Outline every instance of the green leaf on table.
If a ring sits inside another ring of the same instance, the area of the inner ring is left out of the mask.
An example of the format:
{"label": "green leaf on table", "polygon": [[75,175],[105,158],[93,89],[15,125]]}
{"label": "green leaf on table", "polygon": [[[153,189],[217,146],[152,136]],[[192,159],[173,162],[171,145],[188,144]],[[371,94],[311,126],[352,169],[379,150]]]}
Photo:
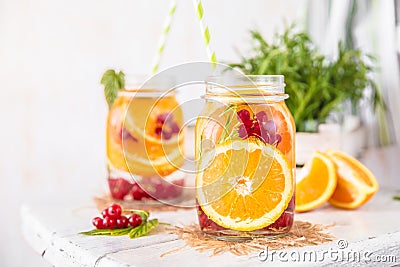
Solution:
{"label": "green leaf on table", "polygon": [[89,231],[85,232],[81,232],[78,234],[80,234],[91,236],[100,235],[119,236],[126,235],[133,229],[135,228],[131,227],[126,227],[128,228],[116,229],[96,229]]}
{"label": "green leaf on table", "polygon": [[153,219],[146,222],[145,222],[139,226],[132,229],[129,233],[129,237],[133,239],[133,238],[137,238],[148,234],[151,230],[158,226],[159,222],[158,223],[158,219]]}
{"label": "green leaf on table", "polygon": [[400,201],[400,196],[394,196],[393,199],[394,200]]}
{"label": "green leaf on table", "polygon": [[148,211],[135,209],[124,209],[123,212],[126,213],[135,214],[139,214],[142,218],[143,221],[147,221],[148,218],[150,214]]}
{"label": "green leaf on table", "polygon": [[124,89],[125,87],[125,74],[121,71],[117,73],[112,69],[108,69],[103,75],[101,79],[101,84],[105,85],[104,86],[104,92],[106,100],[108,104],[109,108],[111,108],[117,96],[119,88],[120,89]]}

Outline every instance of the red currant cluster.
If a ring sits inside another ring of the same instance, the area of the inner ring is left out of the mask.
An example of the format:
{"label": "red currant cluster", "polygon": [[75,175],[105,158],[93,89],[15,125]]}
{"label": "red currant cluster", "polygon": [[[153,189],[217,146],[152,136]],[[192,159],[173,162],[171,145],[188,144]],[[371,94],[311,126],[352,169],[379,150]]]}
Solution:
{"label": "red currant cluster", "polygon": [[255,116],[251,117],[249,110],[243,109],[239,111],[238,110],[237,115],[239,120],[242,124],[238,127],[239,138],[245,139],[251,136],[256,137],[265,143],[272,144],[278,144],[282,139],[280,135],[276,133],[277,129],[275,122],[272,120],[268,120],[267,114],[263,111],[258,112]]}
{"label": "red currant cluster", "polygon": [[129,226],[136,227],[142,224],[143,218],[138,214],[134,213],[128,218],[122,214],[122,210],[121,206],[117,204],[113,204],[107,208],[102,211],[102,218],[96,216],[92,221],[93,225],[98,229],[119,229],[126,228]]}
{"label": "red currant cluster", "polygon": [[152,181],[151,186],[152,191],[151,195],[145,191],[140,187],[138,183],[132,183],[123,178],[109,178],[108,181],[111,194],[114,199],[121,200],[130,197],[134,200],[151,199],[167,199],[174,198],[182,194],[182,188],[184,184],[184,180],[177,180],[172,183],[163,181],[160,179],[156,179]]}
{"label": "red currant cluster", "polygon": [[293,196],[286,209],[276,221],[265,228],[272,229],[278,229],[287,227],[291,227],[293,223],[294,219],[293,212],[295,208],[295,200],[294,196]]}
{"label": "red currant cluster", "polygon": [[225,230],[227,229],[219,225],[213,221],[205,214],[200,206],[201,205],[197,205],[197,209],[199,222],[200,228],[202,229],[206,228],[214,230]]}
{"label": "red currant cluster", "polygon": [[152,197],[147,193],[136,183],[131,183],[125,179],[123,178],[109,178],[108,181],[111,194],[114,199],[123,200],[127,195],[131,195],[131,197],[135,200],[140,200],[144,198],[147,198],[152,199]]}
{"label": "red currant cluster", "polygon": [[155,128],[155,132],[158,136],[162,136],[163,139],[169,140],[172,136],[174,134],[178,134],[180,130],[180,129],[177,123],[173,120],[173,116],[172,114],[167,112],[168,113],[163,113],[158,115],[157,118],[157,127]]}

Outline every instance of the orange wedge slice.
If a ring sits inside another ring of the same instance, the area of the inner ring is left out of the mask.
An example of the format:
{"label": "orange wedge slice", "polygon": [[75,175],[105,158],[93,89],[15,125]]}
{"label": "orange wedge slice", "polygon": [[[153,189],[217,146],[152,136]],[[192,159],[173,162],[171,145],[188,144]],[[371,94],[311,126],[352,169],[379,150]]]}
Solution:
{"label": "orange wedge slice", "polygon": [[332,196],[329,201],[330,204],[337,207],[347,209],[354,209],[359,207],[365,203],[378,191],[379,185],[374,175],[360,162],[354,158],[342,152],[335,150],[328,150],[326,154],[334,163],[336,168],[338,181],[337,186]]}
{"label": "orange wedge slice", "polygon": [[296,185],[296,212],[303,212],[312,210],[322,205],[328,201],[334,192],[337,182],[335,167],[330,158],[319,152],[315,152],[312,159],[303,167],[301,174]]}
{"label": "orange wedge slice", "polygon": [[293,195],[294,183],[292,172],[284,155],[273,146],[264,144],[256,139],[250,138],[246,140],[230,140],[218,145],[212,150],[203,153],[199,162],[201,171],[197,174],[196,183],[196,189],[197,199],[202,209],[209,218],[219,225],[230,229],[242,231],[250,231],[260,229],[269,225],[278,219],[286,208]]}

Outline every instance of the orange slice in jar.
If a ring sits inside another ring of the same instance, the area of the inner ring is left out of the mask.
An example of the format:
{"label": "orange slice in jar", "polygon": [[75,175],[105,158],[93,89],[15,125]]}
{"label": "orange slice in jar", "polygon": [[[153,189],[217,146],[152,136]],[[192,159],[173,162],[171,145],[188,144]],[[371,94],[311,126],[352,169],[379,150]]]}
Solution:
{"label": "orange slice in jar", "polygon": [[302,177],[298,177],[298,181],[296,185],[296,212],[305,212],[316,208],[327,202],[335,190],[337,182],[335,167],[329,157],[319,152],[315,152],[315,153],[310,161],[306,163],[302,170]]}
{"label": "orange slice in jar", "polygon": [[179,149],[174,150],[170,153],[162,157],[155,158],[154,160],[150,160],[144,156],[134,153],[127,152],[123,153],[119,148],[113,148],[112,153],[108,152],[108,163],[111,168],[116,169],[127,172],[130,172],[134,175],[138,175],[146,177],[159,176],[163,177],[168,175],[176,171],[179,167],[183,165],[183,158]]}
{"label": "orange slice in jar", "polygon": [[347,209],[354,209],[359,207],[365,203],[378,191],[379,187],[378,183],[374,175],[360,162],[354,158],[342,152],[330,149],[325,154],[334,162],[336,169],[338,179],[336,188],[332,196],[329,200],[330,204],[337,207]]}
{"label": "orange slice in jar", "polygon": [[263,143],[256,138],[251,137],[245,140],[230,140],[216,146],[214,150],[204,153],[201,157],[198,166],[200,170],[196,179],[196,193],[199,204],[207,216],[217,224],[226,228],[242,231],[250,231],[263,228],[271,224],[279,218],[286,208],[292,197],[294,186],[294,182],[292,172],[284,155],[271,145]]}
{"label": "orange slice in jar", "polygon": [[[123,142],[125,156],[128,166],[133,173],[145,176],[152,176],[157,175],[166,176],[172,173],[182,166],[184,160],[180,148],[183,144],[183,133],[179,130],[183,123],[183,114],[178,102],[173,96],[161,98],[132,98],[125,117],[124,125],[128,133],[133,136],[138,140],[138,144],[131,144],[127,141]],[[163,116],[163,122],[160,121],[160,116]],[[159,132],[165,130],[165,134]]]}
{"label": "orange slice in jar", "polygon": [[171,125],[160,123],[159,118],[164,115],[170,121],[177,126],[181,126],[183,123],[183,114],[179,104],[174,97],[165,97],[160,99],[154,98],[132,98],[124,121],[125,126],[129,133],[136,137],[142,138],[147,142],[151,143],[157,146],[164,145],[175,144],[181,141],[183,135],[176,132],[169,137],[165,134],[161,134],[157,131],[159,127],[166,132],[172,132]]}

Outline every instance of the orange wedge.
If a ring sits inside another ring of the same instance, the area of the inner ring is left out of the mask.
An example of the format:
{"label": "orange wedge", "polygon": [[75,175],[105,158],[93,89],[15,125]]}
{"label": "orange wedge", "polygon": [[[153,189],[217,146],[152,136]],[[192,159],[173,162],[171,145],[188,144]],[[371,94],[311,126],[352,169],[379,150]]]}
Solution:
{"label": "orange wedge", "polygon": [[326,154],[334,163],[336,168],[338,181],[336,189],[329,201],[330,204],[337,207],[347,209],[354,209],[359,207],[369,200],[377,191],[379,187],[378,183],[374,175],[360,162],[354,158],[342,152],[335,150],[328,150]]}
{"label": "orange wedge", "polygon": [[303,212],[312,210],[322,205],[328,201],[334,192],[336,187],[337,181],[335,166],[328,156],[316,151],[312,159],[303,167],[302,171],[303,177],[300,177],[296,185],[296,212]]}
{"label": "orange wedge", "polygon": [[292,197],[294,188],[294,182],[291,170],[284,155],[273,146],[264,144],[256,139],[251,138],[244,140],[230,140],[218,145],[212,150],[206,152],[200,157],[199,167],[201,171],[197,174],[196,183],[196,189],[197,199],[202,209],[209,218],[219,225],[230,229],[242,231],[250,231],[260,229],[269,225],[278,219],[284,211]]}

